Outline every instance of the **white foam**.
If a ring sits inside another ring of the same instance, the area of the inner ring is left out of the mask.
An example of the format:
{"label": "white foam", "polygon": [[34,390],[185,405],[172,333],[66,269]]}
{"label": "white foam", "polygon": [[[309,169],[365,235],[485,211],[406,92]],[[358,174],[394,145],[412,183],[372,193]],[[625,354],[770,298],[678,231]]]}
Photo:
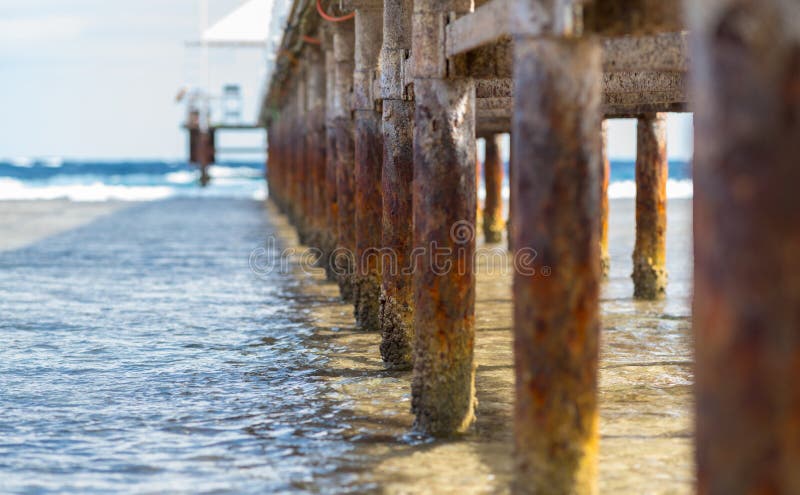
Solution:
{"label": "white foam", "polygon": [[34,164],[34,160],[29,157],[14,157],[9,159],[11,165],[22,168],[31,168]]}
{"label": "white foam", "polygon": [[177,171],[166,174],[165,178],[167,182],[174,184],[188,184],[197,181],[198,177],[197,173],[189,171]]}
{"label": "white foam", "polygon": [[48,185],[34,186],[9,178],[0,178],[0,200],[42,200],[65,199],[77,202],[98,202],[114,200],[121,201],[150,201],[167,198],[174,194],[174,190],[170,187],[162,186],[151,187],[133,186],[109,185],[98,182],[87,184],[63,185]]}
{"label": "white foam", "polygon": [[60,168],[63,164],[63,158],[59,157],[48,157],[42,160],[42,164],[46,167],[53,168]]}
{"label": "white foam", "polygon": [[[689,179],[668,179],[667,186],[667,198],[678,199],[693,197],[693,182]],[[636,197],[636,188],[635,181],[629,180],[624,181],[609,183],[608,194],[609,199],[632,199]],[[507,200],[510,198],[510,190],[509,186],[505,185],[502,191],[503,198]],[[485,190],[481,188],[478,195],[480,200],[485,200]]]}
{"label": "white foam", "polygon": [[252,193],[251,198],[255,200],[262,201],[267,199],[268,194],[266,185],[263,181],[259,186],[259,188]]}
{"label": "white foam", "polygon": [[263,172],[262,170],[249,167],[231,167],[216,165],[212,165],[209,169],[209,173],[212,178],[254,178],[263,176]]}

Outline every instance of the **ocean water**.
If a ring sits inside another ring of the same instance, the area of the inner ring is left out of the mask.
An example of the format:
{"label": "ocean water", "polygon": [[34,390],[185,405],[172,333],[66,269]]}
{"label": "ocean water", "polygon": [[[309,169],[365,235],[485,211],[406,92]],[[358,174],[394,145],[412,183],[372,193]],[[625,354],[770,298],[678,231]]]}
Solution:
{"label": "ocean water", "polygon": [[67,161],[58,159],[42,160],[19,159],[0,161],[0,200],[31,200],[68,199],[74,201],[150,201],[178,197],[219,197],[264,199],[266,192],[264,177],[264,164],[256,162],[227,162],[214,165],[210,170],[212,181],[209,187],[198,188],[199,174],[197,169],[183,161]]}
{"label": "ocean water", "polygon": [[351,448],[337,433],[342,427],[333,402],[316,400],[326,387],[320,376],[327,358],[304,342],[312,338],[313,328],[304,315],[309,306],[292,291],[298,280],[278,274],[256,276],[247,265],[251,250],[263,245],[272,228],[260,202],[246,199],[175,198],[134,205],[82,227],[16,251],[0,252],[0,493],[102,493],[115,492],[158,493],[259,493],[287,491],[311,479],[322,479],[332,468],[328,460]]}
{"label": "ocean water", "polygon": [[[208,188],[198,188],[198,171],[187,163],[178,161],[66,161],[59,159],[18,159],[14,160],[0,160],[0,200],[68,199],[74,201],[149,201],[177,197],[222,197],[263,199],[266,194],[263,163],[254,162],[231,162],[211,166],[212,183]],[[613,161],[611,167],[609,198],[635,198],[635,164],[630,161]],[[669,198],[692,198],[691,168],[689,163],[676,161],[670,163],[667,191]],[[503,191],[508,198],[508,184]]]}

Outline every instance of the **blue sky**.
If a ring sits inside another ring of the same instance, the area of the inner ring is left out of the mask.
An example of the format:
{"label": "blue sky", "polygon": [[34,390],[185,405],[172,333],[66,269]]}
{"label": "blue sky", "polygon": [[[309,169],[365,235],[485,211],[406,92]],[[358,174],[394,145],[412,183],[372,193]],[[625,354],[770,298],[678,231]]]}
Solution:
{"label": "blue sky", "polygon": [[[182,158],[185,154],[185,139],[179,128],[183,109],[173,101],[178,87],[201,81],[199,51],[184,47],[184,41],[197,39],[199,32],[198,0],[139,0],[135,2],[115,0],[0,0],[0,157],[137,158]],[[212,54],[212,87],[220,87],[227,82],[241,83],[245,96],[245,118],[254,118],[261,85],[263,63],[259,52],[217,49]],[[635,121],[613,121],[610,130],[609,154],[614,158],[631,158],[635,152]],[[669,149],[671,157],[686,158],[691,155],[691,117],[674,115],[669,119]],[[210,16],[213,21],[241,4],[242,0],[210,0]]]}

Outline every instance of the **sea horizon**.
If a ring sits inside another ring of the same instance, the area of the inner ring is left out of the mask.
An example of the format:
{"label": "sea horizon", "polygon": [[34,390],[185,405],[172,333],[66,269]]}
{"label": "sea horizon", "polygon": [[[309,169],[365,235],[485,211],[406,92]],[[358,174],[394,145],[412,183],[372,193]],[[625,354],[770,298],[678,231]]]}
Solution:
{"label": "sea horizon", "polygon": [[[207,188],[198,188],[199,170],[184,159],[148,159],[106,158],[78,159],[49,157],[0,159],[0,201],[15,200],[46,200],[63,199],[77,202],[94,201],[151,201],[177,197],[217,197],[264,200],[267,193],[264,180],[265,160],[222,160],[210,167],[211,183]],[[612,159],[608,194],[610,199],[635,198],[635,160]],[[667,198],[692,198],[691,161],[671,160],[667,185]],[[502,195],[507,199],[510,192],[506,178]],[[478,195],[483,199],[483,189]]]}

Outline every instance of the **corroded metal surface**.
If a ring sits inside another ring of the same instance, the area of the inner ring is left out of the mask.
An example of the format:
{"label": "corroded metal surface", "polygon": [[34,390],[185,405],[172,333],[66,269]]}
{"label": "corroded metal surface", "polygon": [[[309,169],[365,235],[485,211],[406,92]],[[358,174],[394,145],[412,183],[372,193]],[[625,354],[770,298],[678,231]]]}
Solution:
{"label": "corroded metal surface", "polygon": [[[307,69],[307,111],[305,117],[306,157],[309,174],[305,190],[308,220],[307,244],[319,250],[322,246],[324,235],[327,204],[327,191],[325,187],[325,153],[326,143],[325,120],[325,78],[323,53],[318,46],[311,45],[306,49]],[[323,262],[321,257],[318,262]]]}
{"label": "corroded metal surface", "polygon": [[307,239],[308,204],[307,189],[309,170],[309,164],[305,134],[305,115],[307,107],[306,102],[306,86],[305,71],[301,72],[295,87],[295,101],[293,111],[293,129],[291,135],[291,139],[293,151],[292,155],[293,181],[293,222],[297,230],[301,244],[306,244]]}
{"label": "corroded metal surface", "polygon": [[693,318],[696,360],[696,443],[698,494],[800,494],[800,388],[797,381],[800,374],[800,215],[800,166],[800,4],[792,1],[769,0],[685,2],[696,38],[692,101],[696,102],[696,144],[694,174],[694,229],[695,257]]}
{"label": "corroded metal surface", "polygon": [[414,102],[400,100],[385,100],[383,107],[383,129],[384,147],[383,170],[383,218],[382,241],[383,249],[394,255],[384,258],[382,270],[382,295],[381,322],[382,340],[380,348],[382,359],[389,366],[395,368],[410,368],[412,363],[413,321],[414,306],[411,273],[406,269],[411,262],[413,213],[412,202],[413,160],[413,134]]}
{"label": "corroded metal surface", "polygon": [[383,138],[381,128],[380,114],[372,110],[356,110],[355,115],[355,146],[356,178],[355,182],[356,258],[358,262],[356,277],[355,317],[357,326],[363,330],[376,331],[380,330],[380,302],[381,288],[380,275],[381,261],[377,255],[381,245],[382,206],[381,183],[381,172],[383,153]]}
{"label": "corroded metal surface", "polygon": [[[474,274],[472,265],[475,247],[476,188],[475,181],[474,88],[471,80],[416,79],[415,84],[416,104],[414,138],[414,248],[424,250],[424,256],[416,256],[413,280],[415,299],[415,357],[412,387],[412,408],[416,415],[415,425],[418,429],[436,435],[446,435],[465,430],[474,419],[475,400],[473,351],[474,343]],[[441,260],[436,257],[437,250],[450,250]],[[441,263],[449,261],[449,269],[442,269]]]}
{"label": "corroded metal surface", "polygon": [[610,162],[608,154],[607,129],[608,128],[607,121],[603,119],[601,129],[601,144],[600,175],[599,179],[600,191],[600,199],[599,203],[600,219],[599,243],[600,247],[601,275],[607,279],[610,269],[610,260],[608,240],[608,226],[609,208],[608,189],[610,178]]}
{"label": "corroded metal surface", "polygon": [[655,299],[663,297],[666,291],[667,275],[665,266],[666,258],[666,190],[668,171],[666,143],[666,114],[647,114],[639,117],[637,124],[636,194],[636,242],[633,254],[633,265],[634,297],[641,299]]}
{"label": "corroded metal surface", "polygon": [[325,209],[325,218],[323,236],[321,244],[321,264],[325,268],[327,280],[336,281],[336,273],[331,264],[331,256],[337,246],[338,228],[337,169],[336,148],[336,129],[334,117],[335,94],[336,86],[336,64],[333,47],[333,30],[328,28],[325,32],[325,79],[326,87],[325,110],[325,162],[324,185],[326,202]]}
{"label": "corroded metal surface", "polygon": [[[412,407],[416,429],[434,435],[448,435],[465,430],[473,422],[475,405],[474,364],[474,311],[475,285],[474,270],[476,198],[475,89],[473,80],[459,78],[443,79],[449,67],[443,60],[443,27],[446,16],[467,13],[472,6],[469,0],[415,0],[413,12],[414,90],[415,99],[413,200],[414,204],[414,248],[422,250],[423,256],[415,256],[413,279],[415,307],[414,365],[412,383]],[[444,259],[450,266],[441,267],[440,248],[449,250]]]}
{"label": "corroded metal surface", "polygon": [[355,66],[353,86],[354,95],[355,145],[355,202],[356,258],[358,262],[355,285],[354,314],[357,326],[363,330],[376,331],[380,330],[380,297],[381,293],[379,248],[381,244],[382,208],[381,175],[383,152],[383,138],[381,128],[381,115],[375,108],[373,89],[382,40],[382,17],[381,2],[368,2],[369,5],[358,4],[355,22]]}
{"label": "corroded metal surface", "polygon": [[413,210],[412,197],[413,165],[413,133],[414,103],[403,98],[409,95],[398,81],[402,81],[402,63],[411,47],[411,0],[384,0],[384,31],[381,64],[383,108],[383,139],[384,145],[382,179],[383,198],[382,247],[384,251],[394,255],[383,259],[381,305],[381,357],[388,368],[407,369],[413,365],[413,304],[412,275],[406,268],[410,265],[413,242]]}
{"label": "corroded metal surface", "polygon": [[336,63],[336,74],[334,108],[334,121],[337,155],[337,192],[339,216],[338,223],[338,244],[336,254],[333,259],[342,296],[347,301],[352,301],[354,297],[353,275],[355,270],[355,262],[354,255],[356,248],[355,221],[355,169],[353,123],[351,108],[354,62],[354,25],[353,21],[337,25],[334,35],[334,55]]}
{"label": "corroded metal surface", "polygon": [[483,165],[483,169],[485,188],[485,195],[483,213],[483,233],[487,243],[497,243],[501,241],[503,232],[505,228],[505,222],[503,216],[503,202],[502,193],[504,172],[501,154],[501,137],[498,133],[485,138],[485,157]]}
{"label": "corroded metal surface", "polygon": [[515,97],[513,148],[514,169],[512,195],[515,199],[512,215],[515,256],[514,311],[516,390],[515,418],[516,474],[515,493],[596,494],[598,435],[598,404],[597,391],[599,319],[598,315],[600,266],[598,235],[599,229],[600,111],[600,49],[594,42],[583,40],[543,40],[517,39],[516,44],[515,85],[532,89]]}

